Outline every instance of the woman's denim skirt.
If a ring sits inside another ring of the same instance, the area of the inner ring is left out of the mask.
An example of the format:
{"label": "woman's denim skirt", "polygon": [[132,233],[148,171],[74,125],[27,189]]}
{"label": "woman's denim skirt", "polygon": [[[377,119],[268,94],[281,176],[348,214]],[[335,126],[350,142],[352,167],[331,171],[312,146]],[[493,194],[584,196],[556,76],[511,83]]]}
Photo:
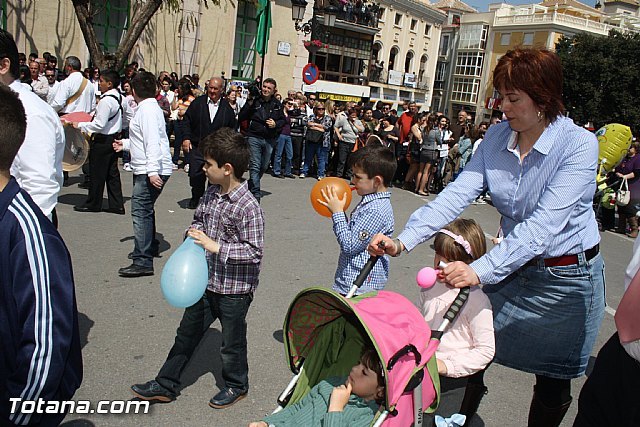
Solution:
{"label": "woman's denim skirt", "polygon": [[495,363],[523,371],[559,379],[571,379],[583,375],[596,340],[605,309],[605,293],[604,264],[600,253],[587,262],[583,254],[578,254],[578,264],[558,267],[546,267],[542,260],[527,264],[498,284],[482,287],[492,303],[496,341]]}

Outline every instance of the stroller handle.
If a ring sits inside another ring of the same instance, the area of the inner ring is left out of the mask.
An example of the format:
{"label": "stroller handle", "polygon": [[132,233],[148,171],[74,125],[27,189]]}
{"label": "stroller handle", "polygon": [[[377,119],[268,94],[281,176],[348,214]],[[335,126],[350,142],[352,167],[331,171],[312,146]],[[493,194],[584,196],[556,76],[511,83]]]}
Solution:
{"label": "stroller handle", "polygon": [[[361,287],[368,276],[371,272],[377,261],[379,257],[372,254],[367,261],[354,281],[352,286],[346,297],[348,299],[354,296],[356,291]],[[384,243],[382,240],[378,245],[379,248],[384,249]]]}

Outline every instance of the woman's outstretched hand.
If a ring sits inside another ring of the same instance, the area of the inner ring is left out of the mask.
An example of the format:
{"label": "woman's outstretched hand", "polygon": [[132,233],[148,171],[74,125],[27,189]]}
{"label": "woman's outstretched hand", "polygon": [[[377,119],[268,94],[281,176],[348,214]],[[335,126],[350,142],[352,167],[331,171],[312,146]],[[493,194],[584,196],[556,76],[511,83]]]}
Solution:
{"label": "woman's outstretched hand", "polygon": [[457,288],[461,288],[469,286],[474,286],[480,284],[479,278],[473,269],[467,264],[461,261],[448,262],[447,267],[443,268],[438,275],[441,280]]}
{"label": "woman's outstretched hand", "polygon": [[381,256],[385,254],[392,256],[396,256],[398,251],[392,239],[387,236],[383,234],[375,234],[369,243],[367,250],[370,255],[377,256]]}

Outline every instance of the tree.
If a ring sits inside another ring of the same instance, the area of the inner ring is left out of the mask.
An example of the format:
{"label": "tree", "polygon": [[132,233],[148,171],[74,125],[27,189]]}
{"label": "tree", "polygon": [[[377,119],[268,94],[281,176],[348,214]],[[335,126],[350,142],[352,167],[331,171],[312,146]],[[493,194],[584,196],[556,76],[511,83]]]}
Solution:
{"label": "tree", "polygon": [[[122,69],[125,65],[131,52],[150,20],[161,7],[174,14],[181,10],[182,0],[132,0],[132,4],[130,21],[131,23],[115,52],[105,52],[100,44],[93,26],[93,18],[100,9],[100,4],[104,4],[104,1],[90,0],[71,0],[75,10],[76,16],[89,52],[92,63],[101,69],[106,68]],[[195,16],[190,16],[180,24],[196,25]],[[209,2],[219,6],[221,0],[200,0],[207,8]]]}
{"label": "tree", "polygon": [[575,121],[583,124],[592,121],[597,128],[609,123],[619,123],[629,125],[636,134],[640,129],[640,109],[637,104],[640,93],[640,33],[623,33],[613,30],[607,38],[584,33],[578,34],[571,38],[563,37],[556,46],[556,50],[563,64],[564,82],[563,92],[566,109]]}

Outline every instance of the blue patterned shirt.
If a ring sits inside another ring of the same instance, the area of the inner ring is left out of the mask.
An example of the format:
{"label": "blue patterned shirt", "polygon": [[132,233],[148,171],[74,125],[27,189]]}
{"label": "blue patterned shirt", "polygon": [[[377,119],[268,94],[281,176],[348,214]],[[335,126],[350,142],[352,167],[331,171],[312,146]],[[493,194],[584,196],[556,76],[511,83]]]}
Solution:
{"label": "blue patterned shirt", "polygon": [[[387,191],[365,195],[353,211],[349,220],[344,212],[339,212],[332,215],[334,232],[340,247],[340,254],[333,289],[342,294],[347,294],[364,265],[369,260],[369,255],[366,249],[370,240],[375,234],[380,233],[391,236],[394,231],[394,217],[390,199],[391,193]],[[378,261],[360,289],[356,293],[357,295],[367,292],[383,289],[388,279],[389,267],[389,257],[385,256]]]}
{"label": "blue patterned shirt", "polygon": [[501,243],[471,265],[483,284],[498,283],[534,257],[546,258],[580,253],[598,244],[600,238],[591,200],[596,188],[595,180],[598,152],[598,144],[595,135],[575,125],[571,119],[560,116],[546,128],[532,149],[521,162],[515,133],[506,122],[491,126],[478,150],[455,181],[451,184],[433,201],[413,213],[399,238],[408,250],[430,238],[441,228],[455,219],[485,189],[489,190],[494,205],[502,216],[501,223],[505,238]]}

